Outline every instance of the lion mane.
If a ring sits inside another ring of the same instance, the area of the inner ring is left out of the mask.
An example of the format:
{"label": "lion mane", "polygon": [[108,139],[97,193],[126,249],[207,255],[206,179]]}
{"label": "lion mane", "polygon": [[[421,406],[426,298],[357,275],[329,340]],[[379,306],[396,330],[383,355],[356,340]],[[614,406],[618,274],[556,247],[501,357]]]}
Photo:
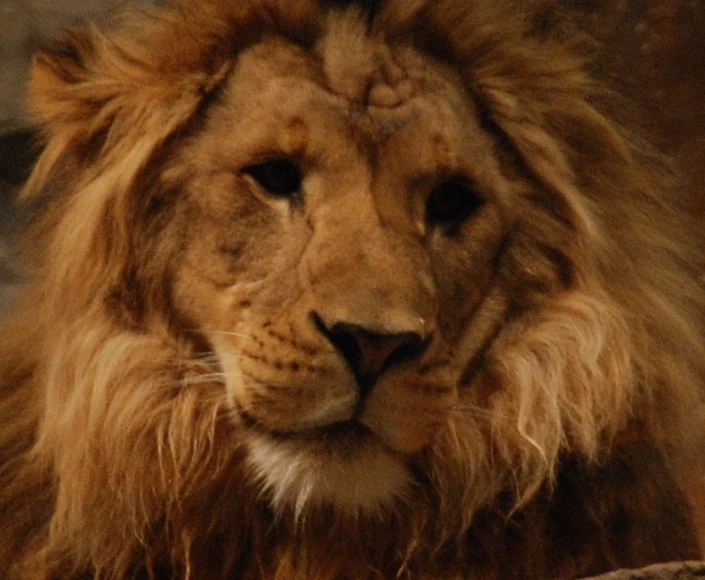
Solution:
{"label": "lion mane", "polygon": [[621,105],[590,66],[588,46],[551,2],[465,0],[342,2],[307,0],[179,0],[125,15],[112,29],[77,31],[35,57],[29,102],[45,145],[22,197],[38,207],[22,243],[23,289],[0,334],[0,575],[9,579],[149,578],[162,579],[570,578],[661,561],[700,558],[705,504],[703,401],[705,378],[705,300],[698,279],[702,265],[685,219],[669,203],[674,186],[666,164],[617,118]]}

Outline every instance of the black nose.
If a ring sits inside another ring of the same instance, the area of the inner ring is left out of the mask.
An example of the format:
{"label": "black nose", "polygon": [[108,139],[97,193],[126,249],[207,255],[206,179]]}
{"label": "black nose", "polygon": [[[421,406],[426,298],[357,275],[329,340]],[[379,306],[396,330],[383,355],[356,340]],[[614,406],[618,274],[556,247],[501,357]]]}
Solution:
{"label": "black nose", "polygon": [[374,331],[364,326],[346,322],[337,322],[329,328],[325,325],[320,317],[314,314],[313,318],[320,331],[325,335],[347,362],[356,379],[363,400],[367,396],[378,379],[388,368],[396,364],[419,357],[426,348],[428,340],[416,332],[387,333]]}

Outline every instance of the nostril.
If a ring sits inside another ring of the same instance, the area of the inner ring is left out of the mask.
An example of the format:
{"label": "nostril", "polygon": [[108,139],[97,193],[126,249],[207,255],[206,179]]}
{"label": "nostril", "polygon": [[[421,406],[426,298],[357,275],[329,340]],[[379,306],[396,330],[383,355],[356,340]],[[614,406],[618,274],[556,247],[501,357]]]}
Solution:
{"label": "nostril", "polygon": [[386,333],[372,330],[365,326],[346,322],[338,322],[329,327],[314,313],[313,318],[319,330],[325,335],[346,361],[354,375],[363,394],[367,393],[378,379],[390,366],[419,357],[427,346],[428,341],[416,332]]}

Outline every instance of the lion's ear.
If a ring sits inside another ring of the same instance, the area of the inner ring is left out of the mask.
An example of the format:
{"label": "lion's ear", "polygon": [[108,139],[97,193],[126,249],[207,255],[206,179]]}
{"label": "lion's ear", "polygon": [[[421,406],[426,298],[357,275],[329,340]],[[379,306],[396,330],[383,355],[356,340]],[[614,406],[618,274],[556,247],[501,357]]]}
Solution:
{"label": "lion's ear", "polygon": [[30,107],[41,122],[52,124],[70,124],[82,117],[87,119],[94,111],[84,99],[72,97],[71,93],[89,81],[90,74],[86,62],[94,58],[94,46],[91,36],[84,32],[75,32],[50,47],[41,49],[35,54],[33,62],[30,87]]}
{"label": "lion's ear", "polygon": [[205,70],[185,67],[181,70],[172,66],[164,66],[161,55],[144,44],[128,41],[120,33],[109,39],[96,30],[70,33],[59,45],[41,51],[35,56],[29,89],[29,104],[37,125],[44,131],[47,146],[26,190],[29,195],[41,189],[51,177],[75,161],[107,162],[112,165],[139,149],[144,155],[140,165],[147,162],[150,155],[171,135],[191,119],[207,96],[221,84],[230,68],[229,64]]}

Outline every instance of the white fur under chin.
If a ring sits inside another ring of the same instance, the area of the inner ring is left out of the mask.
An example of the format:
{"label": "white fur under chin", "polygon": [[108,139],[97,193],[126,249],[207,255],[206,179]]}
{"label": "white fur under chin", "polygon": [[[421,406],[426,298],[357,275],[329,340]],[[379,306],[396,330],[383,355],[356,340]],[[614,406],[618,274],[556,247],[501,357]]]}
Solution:
{"label": "white fur under chin", "polygon": [[342,445],[340,450],[334,445],[307,440],[279,440],[264,434],[252,434],[249,443],[249,458],[275,510],[280,510],[286,507],[293,508],[297,519],[304,517],[306,512],[312,508],[329,505],[349,515],[372,515],[391,505],[406,493],[410,479],[408,469],[403,458],[386,449],[379,443],[372,439],[360,441],[352,450],[349,445]]}

